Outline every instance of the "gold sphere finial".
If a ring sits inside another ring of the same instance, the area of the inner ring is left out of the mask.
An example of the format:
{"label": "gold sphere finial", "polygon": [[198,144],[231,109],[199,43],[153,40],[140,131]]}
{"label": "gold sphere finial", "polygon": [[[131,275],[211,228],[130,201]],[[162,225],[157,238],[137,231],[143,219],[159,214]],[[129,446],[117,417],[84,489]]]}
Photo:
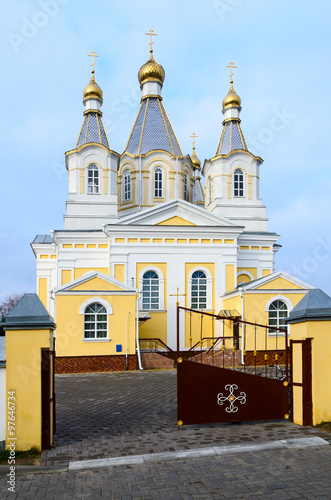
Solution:
{"label": "gold sphere finial", "polygon": [[92,98],[97,98],[103,100],[103,92],[99,85],[96,83],[94,66],[95,65],[94,58],[99,56],[95,54],[95,51],[91,51],[91,54],[88,54],[88,56],[92,57],[92,61],[91,66],[92,67],[91,74],[91,78],[89,84],[84,88],[83,95],[83,102],[85,99]]}
{"label": "gold sphere finial", "polygon": [[233,68],[238,68],[232,63],[234,62],[230,62],[230,64],[226,66],[230,68],[231,68],[230,77],[230,87],[228,93],[224,99],[223,100],[223,108],[227,108],[235,106],[238,107],[242,106],[241,105],[241,99],[237,93],[235,91],[233,87]]}
{"label": "gold sphere finial", "polygon": [[163,84],[165,77],[165,73],[164,69],[160,64],[156,62],[153,56],[153,36],[158,36],[151,28],[146,35],[151,36],[150,47],[150,56],[147,62],[139,68],[138,77],[139,83],[141,84],[149,80],[156,80]]}
{"label": "gold sphere finial", "polygon": [[192,143],[193,141],[192,147],[193,145],[193,150],[191,156],[192,166],[196,168],[196,169],[200,169],[201,165],[201,162],[197,156],[195,152],[195,140],[198,136],[194,133],[189,137],[192,137]]}

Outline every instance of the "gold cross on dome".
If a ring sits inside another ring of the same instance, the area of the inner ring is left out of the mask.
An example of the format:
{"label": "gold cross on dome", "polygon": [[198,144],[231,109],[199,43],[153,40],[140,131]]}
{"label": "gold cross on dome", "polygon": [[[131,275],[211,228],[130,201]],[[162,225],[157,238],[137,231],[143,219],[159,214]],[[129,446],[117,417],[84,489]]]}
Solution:
{"label": "gold cross on dome", "polygon": [[92,72],[94,72],[94,66],[95,64],[94,59],[95,57],[99,57],[99,55],[96,55],[94,50],[92,50],[90,55],[89,53],[88,56],[92,57],[92,62],[91,64],[92,68]]}
{"label": "gold cross on dome", "polygon": [[153,50],[152,46],[154,42],[153,43],[153,38],[151,37],[156,36],[158,35],[152,30],[154,29],[150,29],[148,33],[145,33],[145,35],[149,35],[151,39],[150,44],[149,42],[151,49],[150,47],[150,52],[153,52]]}
{"label": "gold cross on dome", "polygon": [[185,292],[184,294],[179,294],[179,287],[177,287],[177,291],[176,294],[169,294],[169,296],[175,296],[177,297],[176,306],[180,305],[179,304],[179,296],[186,296]]}
{"label": "gold cross on dome", "polygon": [[193,134],[189,137],[192,137],[193,141],[193,148],[195,148],[195,140],[198,136],[193,132]]}
{"label": "gold cross on dome", "polygon": [[231,70],[230,77],[232,83],[233,80],[233,68],[237,68],[237,66],[235,66],[233,62],[230,62],[229,65],[225,66],[232,69]]}

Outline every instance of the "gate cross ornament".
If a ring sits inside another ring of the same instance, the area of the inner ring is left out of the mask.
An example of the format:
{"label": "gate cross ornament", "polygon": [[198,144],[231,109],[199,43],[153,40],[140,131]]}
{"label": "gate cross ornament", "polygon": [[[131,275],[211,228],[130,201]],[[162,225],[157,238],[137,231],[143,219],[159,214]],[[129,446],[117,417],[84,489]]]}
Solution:
{"label": "gate cross ornament", "polygon": [[217,395],[217,403],[222,406],[224,402],[228,401],[230,404],[230,406],[226,408],[226,412],[229,413],[235,413],[238,411],[238,407],[233,405],[237,401],[238,401],[242,404],[246,404],[246,394],[245,392],[241,392],[239,396],[234,396],[234,391],[238,389],[238,386],[235,384],[227,384],[224,389],[229,391],[229,395],[224,397],[222,392]]}

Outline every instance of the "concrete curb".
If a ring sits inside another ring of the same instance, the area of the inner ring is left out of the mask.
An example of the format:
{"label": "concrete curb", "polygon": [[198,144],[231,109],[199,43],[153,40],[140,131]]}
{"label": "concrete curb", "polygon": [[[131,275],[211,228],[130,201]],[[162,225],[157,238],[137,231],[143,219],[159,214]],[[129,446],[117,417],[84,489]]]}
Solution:
{"label": "concrete curb", "polygon": [[327,441],[319,437],[309,437],[307,438],[301,438],[273,441],[254,444],[246,444],[230,445],[218,447],[200,448],[173,452],[169,452],[150,454],[125,456],[99,459],[76,461],[69,462],[68,470],[70,471],[128,465],[137,465],[148,464],[158,462],[167,462],[176,460],[189,459],[218,456],[242,453],[247,453],[263,451],[271,451],[279,449],[285,449],[302,448],[329,445]]}

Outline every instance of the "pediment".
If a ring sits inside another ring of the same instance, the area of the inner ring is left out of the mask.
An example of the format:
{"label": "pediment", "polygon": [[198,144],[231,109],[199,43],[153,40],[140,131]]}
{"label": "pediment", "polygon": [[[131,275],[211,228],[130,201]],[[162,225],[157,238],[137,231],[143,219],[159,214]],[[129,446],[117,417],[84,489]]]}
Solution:
{"label": "pediment", "polygon": [[136,292],[136,289],[128,287],[121,282],[102,273],[97,271],[91,271],[86,273],[81,277],[66,284],[56,289],[54,293],[63,292],[77,292],[84,291],[88,292],[93,291],[103,291],[126,292]]}
{"label": "pediment", "polygon": [[198,226],[235,227],[240,227],[227,219],[219,217],[202,208],[185,201],[178,199],[166,202],[154,207],[121,218],[116,223],[120,225],[153,225]]}
{"label": "pediment", "polygon": [[304,290],[316,288],[287,273],[282,271],[278,271],[267,276],[247,283],[239,287],[240,289],[245,290],[282,290]]}

